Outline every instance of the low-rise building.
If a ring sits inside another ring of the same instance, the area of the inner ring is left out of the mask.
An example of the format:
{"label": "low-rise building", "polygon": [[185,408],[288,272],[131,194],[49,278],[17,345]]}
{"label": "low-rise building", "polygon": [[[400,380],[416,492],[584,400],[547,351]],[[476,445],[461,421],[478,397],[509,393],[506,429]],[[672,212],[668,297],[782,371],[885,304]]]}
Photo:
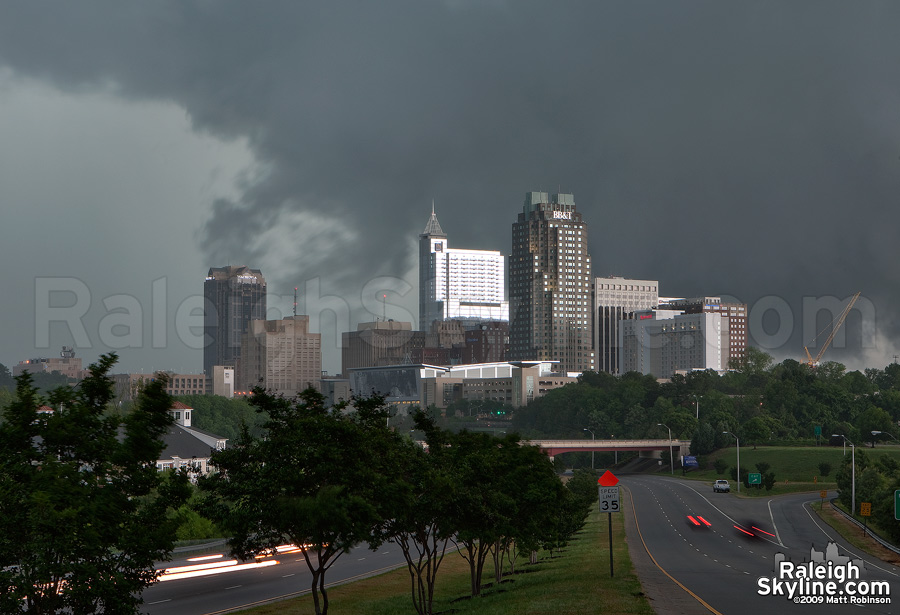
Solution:
{"label": "low-rise building", "polygon": [[82,367],[82,358],[76,357],[73,348],[64,346],[59,357],[41,357],[23,360],[13,366],[12,374],[15,378],[26,372],[32,374],[57,372],[69,379],[81,380],[87,376],[89,372]]}
{"label": "low-rise building", "polygon": [[350,369],[348,374],[352,391],[360,396],[375,393],[385,395],[388,403],[400,408],[418,406],[422,408],[433,406],[442,410],[458,399],[499,401],[517,407],[522,406],[554,389],[577,381],[577,375],[559,373],[553,370],[558,365],[551,361],[518,361],[444,366],[422,364]]}
{"label": "low-rise building", "polygon": [[227,439],[192,426],[192,417],[193,409],[181,402],[175,402],[170,410],[174,423],[163,437],[165,447],[157,462],[157,470],[161,470],[187,468],[192,477],[208,474],[211,470],[210,461],[212,453],[217,450],[222,450],[226,448]]}

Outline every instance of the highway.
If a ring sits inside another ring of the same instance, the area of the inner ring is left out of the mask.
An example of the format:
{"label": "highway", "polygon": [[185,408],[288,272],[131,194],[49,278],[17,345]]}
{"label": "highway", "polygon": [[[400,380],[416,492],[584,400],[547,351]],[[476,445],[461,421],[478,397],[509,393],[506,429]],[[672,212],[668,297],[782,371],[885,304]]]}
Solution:
{"label": "highway", "polygon": [[[309,593],[311,576],[302,554],[295,550],[287,550],[272,557],[249,562],[239,562],[231,559],[226,552],[193,557],[188,556],[166,563],[166,569],[173,572],[143,592],[144,603],[140,611],[151,615],[212,615],[284,597],[291,597]],[[325,582],[329,585],[386,571],[406,564],[400,548],[393,544],[388,544],[374,552],[363,546],[341,556],[326,574]]]}
{"label": "highway", "polygon": [[[831,528],[818,520],[804,504],[817,499],[814,494],[799,494],[769,498],[741,498],[735,494],[716,494],[709,483],[646,475],[634,475],[621,478],[632,503],[623,514],[633,514],[636,520],[628,540],[649,552],[658,567],[671,578],[665,581],[668,596],[688,597],[698,607],[691,611],[741,615],[756,615],[768,608],[780,613],[863,613],[893,613],[893,604],[851,604],[849,595],[836,598],[848,603],[795,603],[786,596],[760,595],[759,578],[767,578],[766,586],[771,591],[782,577],[777,571],[776,554],[783,553],[785,560],[797,564],[810,561],[811,549],[824,552],[830,540],[837,544],[839,554],[862,560],[860,582],[885,581],[889,583],[891,600],[900,602],[900,570],[862,553],[846,544]],[[666,603],[662,599],[655,606]]]}
{"label": "highway", "polygon": [[[626,475],[620,479],[626,504],[623,515],[632,515],[628,536],[632,549],[648,551],[654,563],[647,566],[659,581],[653,606],[660,614],[717,613],[725,615],[758,615],[762,610],[773,609],[777,613],[863,613],[894,613],[893,604],[794,603],[785,596],[760,595],[759,578],[773,579],[778,576],[776,554],[797,565],[809,561],[813,550],[825,552],[829,541],[835,542],[839,555],[861,560],[860,582],[888,582],[891,600],[900,602],[900,569],[858,552],[815,516],[805,504],[818,499],[812,494],[749,498],[713,493],[711,483],[648,475]],[[301,552],[288,551],[258,562],[229,562],[226,552],[192,562],[185,558],[166,564],[169,570],[187,566],[219,566],[228,572],[187,571],[197,576],[171,575],[145,591],[142,612],[152,615],[211,615],[283,597],[308,594],[311,578]],[[399,547],[389,543],[374,553],[363,546],[343,555],[327,574],[326,582],[333,584],[405,565]],[[645,583],[645,591],[652,600],[655,593]]]}

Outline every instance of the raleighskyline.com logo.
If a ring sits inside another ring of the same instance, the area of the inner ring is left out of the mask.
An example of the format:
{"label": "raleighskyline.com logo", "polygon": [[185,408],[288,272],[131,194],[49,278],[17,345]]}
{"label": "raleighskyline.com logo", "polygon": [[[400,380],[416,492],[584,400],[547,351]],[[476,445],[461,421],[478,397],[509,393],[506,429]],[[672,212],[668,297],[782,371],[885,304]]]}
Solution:
{"label": "raleighskyline.com logo", "polygon": [[811,548],[809,561],[796,564],[787,559],[783,553],[776,553],[775,558],[775,575],[771,577],[759,577],[757,581],[757,594],[765,596],[779,596],[797,603],[820,604],[890,604],[890,582],[882,580],[860,580],[860,574],[864,567],[862,560],[839,555],[837,545],[830,541],[824,552]]}

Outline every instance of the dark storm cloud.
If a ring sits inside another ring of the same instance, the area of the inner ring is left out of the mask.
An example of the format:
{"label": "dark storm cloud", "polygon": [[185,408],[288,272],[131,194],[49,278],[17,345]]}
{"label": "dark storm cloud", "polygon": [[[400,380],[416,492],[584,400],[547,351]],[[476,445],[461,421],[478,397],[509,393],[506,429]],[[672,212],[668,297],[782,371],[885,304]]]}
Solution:
{"label": "dark storm cloud", "polygon": [[[752,304],[767,295],[786,299],[799,321],[802,296],[848,296],[859,289],[877,306],[877,327],[895,340],[900,333],[892,318],[898,279],[896,229],[898,225],[900,67],[899,6],[892,2],[845,3],[595,2],[409,2],[346,3],[202,2],[7,4],[0,19],[0,61],[19,73],[73,89],[111,88],[127,98],[171,100],[187,110],[196,129],[222,137],[247,139],[266,173],[248,180],[238,200],[217,202],[200,236],[211,266],[239,258],[254,266],[276,248],[247,241],[298,212],[328,218],[348,230],[347,240],[314,244],[318,253],[293,263],[294,273],[269,287],[320,276],[327,291],[350,297],[371,277],[408,271],[406,243],[424,228],[432,198],[453,246],[508,251],[510,227],[528,190],[573,192],[588,222],[595,273],[659,279],[666,295],[730,294]],[[781,354],[799,354],[806,332],[797,333]]]}

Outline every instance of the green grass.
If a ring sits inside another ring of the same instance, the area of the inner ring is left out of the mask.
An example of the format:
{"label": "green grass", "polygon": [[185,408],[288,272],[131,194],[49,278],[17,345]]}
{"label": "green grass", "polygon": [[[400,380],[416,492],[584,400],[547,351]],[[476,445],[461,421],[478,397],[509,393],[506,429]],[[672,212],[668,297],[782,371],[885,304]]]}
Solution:
{"label": "green grass", "polygon": [[[763,488],[740,489],[743,496],[767,496],[806,491],[832,490],[837,488],[835,476],[843,460],[843,447],[820,446],[814,447],[759,446],[755,449],[751,446],[741,445],[740,456],[741,467],[753,472],[757,472],[755,464],[763,461],[770,464],[769,472],[775,472],[776,485],[768,492]],[[732,479],[728,470],[723,474],[718,474],[712,467],[717,458],[724,458],[731,468],[736,466],[737,458],[736,448],[732,446],[700,457],[701,469],[689,473],[686,478],[711,482],[718,478]],[[873,449],[867,448],[863,449],[872,461],[883,455],[890,455],[900,461],[900,445],[882,445]],[[818,465],[821,461],[831,464],[831,469],[827,477],[819,476]],[[852,455],[849,445],[846,450],[846,456]]]}
{"label": "green grass", "polygon": [[[468,564],[456,553],[448,553],[439,570],[434,613],[457,613],[461,615],[560,615],[620,614],[652,615],[653,611],[643,593],[629,559],[622,514],[631,514],[627,508],[623,513],[613,515],[613,542],[614,578],[609,576],[608,517],[593,511],[586,526],[562,552],[540,552],[538,564],[518,563],[516,574],[505,577],[499,586],[493,585],[493,567],[491,563],[486,566],[484,582],[490,584],[479,598],[470,598]],[[403,569],[329,589],[329,614],[334,615],[406,615],[414,612],[410,595],[410,580],[407,570]],[[243,615],[310,615],[314,612],[311,595],[243,611]]]}

